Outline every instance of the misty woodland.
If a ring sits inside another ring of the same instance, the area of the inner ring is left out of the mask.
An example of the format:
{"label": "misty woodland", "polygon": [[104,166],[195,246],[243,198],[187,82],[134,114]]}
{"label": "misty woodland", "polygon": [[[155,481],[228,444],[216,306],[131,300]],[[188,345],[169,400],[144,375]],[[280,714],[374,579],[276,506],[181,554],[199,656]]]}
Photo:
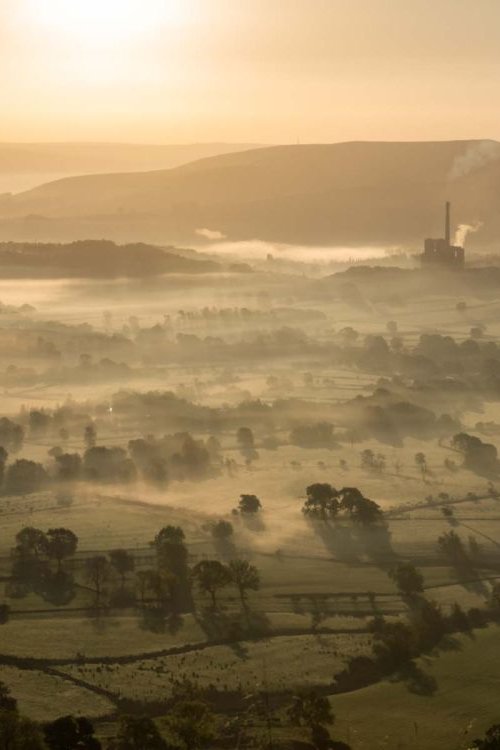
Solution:
{"label": "misty woodland", "polygon": [[251,0],[3,0],[0,4],[0,395],[0,750],[500,750],[500,140],[498,103],[500,6],[493,0],[406,0],[395,4],[380,0]]}

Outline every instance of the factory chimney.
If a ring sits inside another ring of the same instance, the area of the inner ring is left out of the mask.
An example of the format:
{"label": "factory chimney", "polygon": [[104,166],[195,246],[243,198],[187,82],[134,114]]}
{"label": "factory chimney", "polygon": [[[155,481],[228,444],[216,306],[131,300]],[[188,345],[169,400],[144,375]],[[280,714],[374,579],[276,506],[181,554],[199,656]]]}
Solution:
{"label": "factory chimney", "polygon": [[445,230],[445,241],[447,246],[449,247],[451,238],[450,219],[450,202],[446,202],[446,207]]}

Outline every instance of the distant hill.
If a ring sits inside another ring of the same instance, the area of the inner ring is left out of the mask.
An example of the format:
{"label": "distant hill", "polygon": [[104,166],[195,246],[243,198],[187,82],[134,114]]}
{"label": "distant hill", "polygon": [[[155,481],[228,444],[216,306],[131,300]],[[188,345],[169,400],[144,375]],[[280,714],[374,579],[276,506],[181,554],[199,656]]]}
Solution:
{"label": "distant hill", "polygon": [[182,256],[173,248],[164,249],[142,243],[138,244],[118,245],[111,241],[99,240],[87,240],[64,244],[42,243],[0,243],[0,274],[2,278],[65,278],[69,277],[88,278],[142,278],[164,274],[180,273],[185,274],[209,273],[221,270],[221,266],[215,262]]}
{"label": "distant hill", "polygon": [[500,240],[500,144],[493,141],[453,141],[402,143],[357,142],[338,144],[269,147],[205,158],[174,169],[137,173],[92,175],[56,181],[0,202],[0,238],[8,232],[42,233],[73,232],[100,233],[100,236],[178,242],[193,242],[199,229],[205,228],[236,240],[258,239],[290,243],[352,245],[361,244],[420,245],[424,236],[442,236],[442,208],[445,200],[452,200],[455,223],[483,223],[482,229],[474,237],[474,245],[492,246]]}
{"label": "distant hill", "polygon": [[222,143],[163,145],[105,143],[0,143],[0,193],[24,191],[42,183],[69,176],[107,172],[142,171],[173,168],[198,159],[255,147],[255,145]]}

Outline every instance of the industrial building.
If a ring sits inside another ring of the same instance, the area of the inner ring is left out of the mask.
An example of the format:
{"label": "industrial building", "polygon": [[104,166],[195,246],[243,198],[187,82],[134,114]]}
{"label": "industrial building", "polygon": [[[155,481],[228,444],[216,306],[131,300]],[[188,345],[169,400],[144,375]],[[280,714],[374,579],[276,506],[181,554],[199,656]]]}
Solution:
{"label": "industrial building", "polygon": [[450,224],[451,218],[450,213],[451,209],[449,201],[447,202],[445,216],[445,234],[444,238],[435,239],[429,238],[425,239],[424,248],[424,252],[421,256],[422,267],[437,266],[453,269],[463,269],[465,260],[465,252],[463,247],[451,244]]}

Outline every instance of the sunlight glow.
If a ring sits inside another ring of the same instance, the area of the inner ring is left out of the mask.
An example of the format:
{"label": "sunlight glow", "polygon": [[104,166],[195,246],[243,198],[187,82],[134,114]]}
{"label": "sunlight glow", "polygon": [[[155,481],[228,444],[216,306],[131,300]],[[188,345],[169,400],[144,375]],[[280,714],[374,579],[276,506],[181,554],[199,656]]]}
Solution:
{"label": "sunlight glow", "polygon": [[179,0],[28,0],[27,12],[33,22],[42,27],[53,36],[66,38],[90,46],[114,46],[129,42],[153,31],[160,26],[177,26],[185,20],[186,4]]}

